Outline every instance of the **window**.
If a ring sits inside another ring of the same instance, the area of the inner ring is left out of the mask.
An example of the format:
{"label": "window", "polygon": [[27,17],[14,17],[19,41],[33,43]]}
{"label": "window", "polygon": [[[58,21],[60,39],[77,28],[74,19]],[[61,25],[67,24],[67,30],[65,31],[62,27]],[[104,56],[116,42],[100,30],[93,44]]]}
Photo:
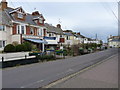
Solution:
{"label": "window", "polygon": [[20,26],[18,24],[17,29],[17,34],[20,34]]}
{"label": "window", "polygon": [[52,36],[54,36],[54,33],[52,33]]}
{"label": "window", "polygon": [[43,34],[42,35],[43,32],[41,28],[41,30],[41,37]]}
{"label": "window", "polygon": [[39,22],[42,24],[43,22],[40,18]]}
{"label": "window", "polygon": [[69,36],[67,36],[67,40],[69,40]]}
{"label": "window", "polygon": [[53,35],[49,34],[49,38],[50,37]]}
{"label": "window", "polygon": [[43,33],[42,29],[39,29],[39,36],[40,36],[44,35],[41,33]]}
{"label": "window", "polygon": [[0,48],[2,48],[2,41],[0,41]]}
{"label": "window", "polygon": [[22,34],[26,33],[24,31],[24,26],[21,26],[21,27]]}
{"label": "window", "polygon": [[3,41],[3,47],[5,47],[5,41]]}
{"label": "window", "polygon": [[26,32],[25,31],[26,29],[24,25],[17,25],[17,34],[25,34]]}
{"label": "window", "polygon": [[21,13],[20,13],[18,13],[18,18],[21,18],[22,20],[23,16]]}
{"label": "window", "polygon": [[4,25],[0,25],[0,31],[5,31],[5,26]]}
{"label": "window", "polygon": [[46,35],[46,29],[43,29],[44,35],[45,37]]}
{"label": "window", "polygon": [[42,25],[43,22],[43,18],[40,18],[39,21]]}
{"label": "window", "polygon": [[5,46],[5,41],[0,41],[0,48],[6,47]]}
{"label": "window", "polygon": [[30,30],[30,34],[32,34],[33,36],[34,32],[33,28],[32,27]]}

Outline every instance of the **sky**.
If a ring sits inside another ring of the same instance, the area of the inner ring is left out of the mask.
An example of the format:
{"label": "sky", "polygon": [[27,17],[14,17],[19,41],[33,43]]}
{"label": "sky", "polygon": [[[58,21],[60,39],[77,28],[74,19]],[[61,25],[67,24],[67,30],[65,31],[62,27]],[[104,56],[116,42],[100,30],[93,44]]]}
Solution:
{"label": "sky", "polygon": [[98,0],[86,1],[80,0],[79,2],[74,0],[65,2],[58,2],[54,1],[54,0],[50,2],[46,1],[36,1],[34,0],[34,2],[29,0],[22,1],[16,0],[7,0],[10,7],[16,8],[20,6],[22,6],[26,13],[31,13],[36,10],[43,14],[43,15],[46,20],[45,22],[51,24],[55,26],[59,23],[61,24],[63,30],[72,30],[76,32],[80,32],[81,34],[87,36],[85,37],[95,38],[95,37],[97,33],[98,39],[104,40],[102,41],[106,42],[107,41],[107,37],[110,35],[117,35],[118,33],[118,24],[117,20],[118,14],[118,9],[117,0],[112,1],[110,2],[102,0]]}

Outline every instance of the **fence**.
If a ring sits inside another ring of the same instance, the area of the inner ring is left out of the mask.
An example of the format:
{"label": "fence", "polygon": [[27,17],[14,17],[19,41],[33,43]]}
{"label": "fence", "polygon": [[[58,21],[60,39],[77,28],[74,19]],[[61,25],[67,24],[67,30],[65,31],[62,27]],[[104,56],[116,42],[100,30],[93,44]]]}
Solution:
{"label": "fence", "polygon": [[29,56],[29,52],[20,52],[16,53],[8,53],[0,54],[1,60],[0,62],[12,61],[16,60],[15,61],[17,60],[31,58],[35,58],[35,56]]}

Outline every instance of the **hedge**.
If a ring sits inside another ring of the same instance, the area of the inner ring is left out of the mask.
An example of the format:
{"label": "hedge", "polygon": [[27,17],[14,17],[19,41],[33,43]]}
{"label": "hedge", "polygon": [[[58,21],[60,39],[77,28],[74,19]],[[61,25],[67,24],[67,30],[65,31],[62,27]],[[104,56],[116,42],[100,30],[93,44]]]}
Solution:
{"label": "hedge", "polygon": [[9,44],[5,46],[4,51],[5,52],[15,52],[16,50],[14,45],[10,44]]}
{"label": "hedge", "polygon": [[45,60],[49,61],[50,60],[55,60],[55,56],[51,55],[37,55],[36,57],[38,60],[43,62]]}

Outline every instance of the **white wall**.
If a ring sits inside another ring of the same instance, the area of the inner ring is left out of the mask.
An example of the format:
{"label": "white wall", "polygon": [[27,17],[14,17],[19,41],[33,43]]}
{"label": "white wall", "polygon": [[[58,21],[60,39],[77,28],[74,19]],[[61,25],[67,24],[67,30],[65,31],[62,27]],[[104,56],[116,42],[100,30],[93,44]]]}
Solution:
{"label": "white wall", "polygon": [[109,47],[120,47],[120,42],[119,42],[111,41],[113,42],[109,42]]}
{"label": "white wall", "polygon": [[[12,31],[12,27],[6,26],[5,27],[5,31],[0,31],[0,41],[5,41],[5,45],[10,44],[11,44],[11,37]],[[0,51],[4,49],[5,48],[0,48]]]}
{"label": "white wall", "polygon": [[21,36],[19,35],[12,35],[12,44],[14,42],[18,42],[18,44],[21,44]]}

